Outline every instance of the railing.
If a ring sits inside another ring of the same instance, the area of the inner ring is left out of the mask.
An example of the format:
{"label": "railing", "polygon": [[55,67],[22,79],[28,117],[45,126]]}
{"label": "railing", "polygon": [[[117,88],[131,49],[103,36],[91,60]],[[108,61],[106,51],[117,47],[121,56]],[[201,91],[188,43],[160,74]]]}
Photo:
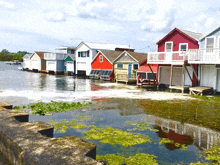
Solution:
{"label": "railing", "polygon": [[187,51],[188,57],[188,62],[191,63],[208,63],[206,64],[213,63],[220,63],[220,49],[218,48],[215,48],[211,49],[190,49]]}
{"label": "railing", "polygon": [[136,74],[131,74],[131,76],[130,76],[127,74],[117,74],[116,76],[116,80],[119,81],[125,81],[126,82],[134,80],[136,81]]}
{"label": "railing", "polygon": [[47,60],[64,60],[67,56],[69,54],[57,53],[45,53],[44,55],[44,59]]}
{"label": "railing", "polygon": [[187,55],[184,53],[180,51],[176,51],[172,52],[149,52],[148,55],[148,63],[151,64],[151,63],[154,64],[167,64],[178,63],[182,63],[188,59]]}

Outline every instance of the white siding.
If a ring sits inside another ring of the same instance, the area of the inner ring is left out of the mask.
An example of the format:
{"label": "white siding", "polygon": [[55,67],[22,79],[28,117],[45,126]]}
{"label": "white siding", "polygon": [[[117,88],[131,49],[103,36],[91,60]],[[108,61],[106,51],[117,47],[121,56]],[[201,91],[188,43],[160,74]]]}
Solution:
{"label": "white siding", "polygon": [[51,61],[47,60],[46,63],[46,70],[49,71],[56,71],[56,61]]}
{"label": "white siding", "polygon": [[67,62],[66,63],[66,71],[69,71],[74,72],[74,62],[70,61],[72,62],[69,61]]}
{"label": "white siding", "polygon": [[[187,86],[192,86],[192,82],[188,75],[187,71],[185,70],[184,74],[185,74],[184,78],[185,76],[185,80],[184,84]],[[191,78],[194,78],[192,77],[193,75],[193,70],[191,66],[187,66],[187,68],[189,72]]]}
{"label": "white siding", "polygon": [[201,84],[200,84],[201,86],[212,87],[213,89],[217,88],[215,87],[216,79],[216,70],[215,65],[202,65],[201,68]]}
{"label": "white siding", "polygon": [[40,60],[32,60],[32,69],[37,69],[38,71],[39,61]]}

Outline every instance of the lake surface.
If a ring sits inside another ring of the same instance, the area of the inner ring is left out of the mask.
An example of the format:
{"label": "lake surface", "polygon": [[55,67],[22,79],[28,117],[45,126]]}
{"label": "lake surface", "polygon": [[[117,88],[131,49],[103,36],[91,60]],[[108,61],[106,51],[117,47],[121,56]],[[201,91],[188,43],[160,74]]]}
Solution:
{"label": "lake surface", "polygon": [[[150,128],[160,130],[156,132],[147,129],[143,131],[135,130],[133,132],[149,136],[155,142],[141,144],[125,148],[119,145],[115,145],[103,144],[96,140],[89,140],[97,145],[97,155],[114,154],[118,153],[123,154],[126,156],[131,156],[137,153],[147,153],[157,156],[156,160],[160,164],[189,164],[190,162],[205,161],[204,157],[200,157],[202,150],[209,149],[213,144],[220,137],[219,132],[210,129],[188,124],[181,124],[180,122],[166,119],[145,113],[144,109],[137,104],[139,104],[136,100],[138,96],[140,97],[147,92],[147,94],[153,97],[158,93],[139,89],[133,86],[122,85],[120,87],[113,87],[105,84],[105,82],[76,78],[71,76],[55,75],[51,75],[40,73],[36,73],[24,71],[19,71],[17,65],[7,65],[3,62],[0,62],[0,101],[5,101],[16,106],[26,106],[30,103],[35,103],[39,101],[48,102],[52,100],[66,102],[81,102],[85,101],[94,103],[90,106],[81,110],[70,111],[65,113],[59,113],[43,116],[30,115],[30,121],[43,121],[47,123],[52,120],[57,122],[70,121],[77,119],[81,124],[90,125],[95,125],[96,127],[103,128],[107,126],[119,129],[126,131],[135,127],[126,123],[126,121],[131,121],[135,123],[142,122],[149,123]],[[82,137],[86,134],[82,131],[86,129],[68,129],[62,133],[56,130],[53,137],[58,137],[74,135]],[[164,144],[158,145],[162,138],[166,138],[187,146],[187,150],[184,150],[179,147],[172,144]],[[87,119],[80,118],[79,116],[87,117]],[[113,98],[107,98],[110,94]]]}

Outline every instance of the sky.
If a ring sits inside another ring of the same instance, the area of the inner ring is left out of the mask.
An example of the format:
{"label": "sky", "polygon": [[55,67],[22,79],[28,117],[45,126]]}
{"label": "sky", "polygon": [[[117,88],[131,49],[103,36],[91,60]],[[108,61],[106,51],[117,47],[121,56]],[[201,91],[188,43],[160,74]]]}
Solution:
{"label": "sky", "polygon": [[146,52],[157,51],[157,45],[155,44],[173,29],[176,28],[206,34],[218,26],[220,26],[220,0],[129,0],[42,0],[0,0],[0,50],[5,49],[11,52],[23,51],[27,51],[31,53],[35,51],[41,51],[54,52],[55,47],[64,46],[78,46],[83,41],[98,43],[107,43],[129,45],[137,52]]}

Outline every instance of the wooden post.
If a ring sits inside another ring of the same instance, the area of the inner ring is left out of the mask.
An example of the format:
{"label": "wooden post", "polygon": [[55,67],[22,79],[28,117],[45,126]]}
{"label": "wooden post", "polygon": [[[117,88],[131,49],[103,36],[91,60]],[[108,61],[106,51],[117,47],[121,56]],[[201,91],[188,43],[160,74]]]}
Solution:
{"label": "wooden post", "polygon": [[200,81],[194,68],[192,64],[191,66],[193,70],[193,72],[198,82],[198,85],[200,85]]}
{"label": "wooden post", "polygon": [[184,79],[185,81],[184,72],[184,65],[183,63],[182,72],[182,93],[184,93]]}
{"label": "wooden post", "polygon": [[172,86],[172,82],[173,78],[172,80],[173,76],[173,65],[171,65],[171,69],[170,78],[170,87]]}
{"label": "wooden post", "polygon": [[148,64],[147,64],[154,76],[154,81],[155,79],[157,83],[157,79],[156,76],[155,76],[153,71],[150,65]]}
{"label": "wooden post", "polygon": [[187,68],[185,64],[182,66],[184,66],[190,79],[192,83],[194,81],[192,79]]}

